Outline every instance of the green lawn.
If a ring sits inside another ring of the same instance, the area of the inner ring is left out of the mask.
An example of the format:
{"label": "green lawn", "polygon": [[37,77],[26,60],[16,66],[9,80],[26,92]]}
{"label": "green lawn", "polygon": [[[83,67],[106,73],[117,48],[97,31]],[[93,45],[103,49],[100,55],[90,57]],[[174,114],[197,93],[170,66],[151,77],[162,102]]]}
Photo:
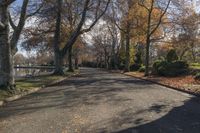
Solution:
{"label": "green lawn", "polygon": [[200,63],[191,63],[190,66],[191,68],[196,69],[200,69]]}
{"label": "green lawn", "polygon": [[15,93],[11,93],[2,88],[0,90],[0,100],[2,100],[8,97],[18,94],[22,93],[34,88],[39,87],[43,87],[41,86],[46,85],[52,83],[54,81],[62,79],[70,76],[74,74],[76,74],[80,71],[77,70],[76,71],[72,73],[73,72],[65,72],[65,74],[66,75],[62,76],[46,75],[33,77],[29,78],[24,78],[16,80],[16,91]]}

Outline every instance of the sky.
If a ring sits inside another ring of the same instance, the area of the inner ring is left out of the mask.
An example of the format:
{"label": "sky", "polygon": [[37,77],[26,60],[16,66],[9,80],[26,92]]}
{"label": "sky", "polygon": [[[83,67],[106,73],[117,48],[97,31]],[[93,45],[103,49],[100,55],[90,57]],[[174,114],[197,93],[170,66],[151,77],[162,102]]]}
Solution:
{"label": "sky", "polygon": [[17,0],[12,4],[17,5],[22,5],[23,0]]}
{"label": "sky", "polygon": [[[29,53],[28,53],[19,46],[18,45],[18,50],[20,51],[17,51],[25,56],[29,56],[27,55],[31,53]],[[23,0],[16,0],[13,4],[12,6],[19,6],[20,8],[21,4],[22,6]],[[196,10],[199,12],[200,10],[197,10],[200,8],[198,8],[200,4],[200,0],[197,0]],[[86,36],[86,39],[87,37],[90,43],[91,39],[88,35],[84,35]],[[32,25],[31,21],[30,20],[28,24],[25,25],[28,26]],[[33,23],[34,19],[34,17],[32,21]],[[91,34],[96,34],[94,32]],[[19,43],[22,42],[21,40]],[[34,52],[32,53],[31,54],[35,53]],[[187,0],[190,1],[192,0]]]}

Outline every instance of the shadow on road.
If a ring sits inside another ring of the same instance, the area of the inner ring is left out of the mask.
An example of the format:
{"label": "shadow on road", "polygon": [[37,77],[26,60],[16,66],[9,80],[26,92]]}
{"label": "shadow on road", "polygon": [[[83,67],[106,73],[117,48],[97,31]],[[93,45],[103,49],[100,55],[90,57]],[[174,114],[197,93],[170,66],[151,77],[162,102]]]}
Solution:
{"label": "shadow on road", "polygon": [[[4,107],[0,107],[0,120],[9,117],[22,115],[50,108],[68,108],[75,107],[81,105],[95,105],[102,101],[102,99],[107,98],[108,100],[103,102],[111,102],[114,104],[121,104],[125,101],[131,100],[124,97],[117,96],[117,92],[125,92],[131,90],[133,86],[138,86],[134,89],[150,89],[144,85],[151,85],[152,83],[127,77],[123,78],[117,77],[109,77],[113,75],[103,71],[96,71],[94,73],[85,71],[78,76],[66,80],[60,83],[43,89],[35,93],[26,96],[18,100],[8,103]],[[127,87],[117,86],[113,84],[117,84],[127,85]]]}
{"label": "shadow on road", "polygon": [[[185,102],[184,105],[179,107],[174,108],[165,115],[162,117],[154,121],[149,122],[144,119],[143,118],[132,121],[132,115],[134,118],[134,115],[139,115],[137,114],[122,114],[125,119],[123,120],[123,124],[128,123],[133,123],[139,126],[134,126],[130,128],[121,130],[113,133],[200,133],[200,99],[198,98],[193,98]],[[155,105],[147,109],[137,113],[143,113],[143,111],[146,111],[150,113],[153,111],[159,114],[163,111],[166,105]],[[145,123],[147,124],[142,124]]]}
{"label": "shadow on road", "polygon": [[[114,74],[109,74],[105,72],[101,71],[92,73],[84,71],[80,76],[74,77],[56,85],[43,89],[33,94],[25,96],[24,98],[12,102],[3,107],[0,107],[0,120],[15,116],[20,116],[25,114],[29,114],[46,109],[54,108],[55,109],[69,109],[83,105],[88,106],[98,105],[100,103],[106,103],[111,105],[120,106],[125,106],[124,110],[116,115],[116,118],[109,118],[104,121],[97,122],[89,126],[93,127],[100,127],[90,132],[102,133],[107,132],[107,128],[113,127],[113,133],[200,133],[200,99],[195,97],[183,102],[185,103],[178,107],[174,107],[169,111],[165,109],[173,106],[173,103],[161,102],[156,103],[135,112],[134,108],[129,108],[123,104],[129,102],[133,102],[136,100],[129,97],[126,97],[120,94],[124,92],[127,93],[131,92],[132,93],[140,91],[141,89],[152,90],[156,89],[152,85],[152,83],[132,78],[125,76],[122,78]],[[163,114],[155,120],[145,119],[149,116],[144,115],[150,115],[153,113],[158,115]],[[123,128],[123,125],[130,125],[129,128]],[[91,128],[87,126],[85,130],[86,132]],[[106,128],[101,128],[103,124]]]}

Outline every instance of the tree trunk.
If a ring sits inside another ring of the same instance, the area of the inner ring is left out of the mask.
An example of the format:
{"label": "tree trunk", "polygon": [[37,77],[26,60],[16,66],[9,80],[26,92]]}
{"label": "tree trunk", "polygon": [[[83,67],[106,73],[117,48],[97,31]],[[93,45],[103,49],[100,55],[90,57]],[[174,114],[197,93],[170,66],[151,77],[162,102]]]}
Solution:
{"label": "tree trunk", "polygon": [[117,64],[116,61],[117,63],[116,59],[117,61],[116,56],[115,50],[116,42],[113,37],[112,48],[112,50],[110,64],[110,69],[115,69],[116,71],[117,67]]}
{"label": "tree trunk", "polygon": [[145,67],[145,76],[149,76],[149,59],[150,45],[150,36],[147,35],[146,46],[146,54]]}
{"label": "tree trunk", "polygon": [[57,4],[58,4],[56,20],[56,29],[54,35],[54,59],[55,69],[54,74],[57,75],[64,75],[63,68],[62,69],[63,61],[63,56],[61,56],[59,47],[60,45],[60,40],[61,24],[61,16],[62,2],[61,0],[57,0]]}
{"label": "tree trunk", "polygon": [[75,61],[75,69],[79,69],[78,62],[78,56],[76,54]]}
{"label": "tree trunk", "polygon": [[191,45],[191,51],[193,59],[193,62],[196,62],[196,57],[194,44],[193,42]]}
{"label": "tree trunk", "polygon": [[59,53],[55,51],[54,52],[54,62],[55,66],[54,75],[64,75],[63,66],[63,59],[60,54],[61,53]]}
{"label": "tree trunk", "polygon": [[13,89],[14,87],[14,70],[12,68],[13,63],[12,61],[11,46],[9,40],[9,23],[8,6],[2,5],[4,6],[0,6],[0,16],[1,22],[4,26],[4,27],[0,29],[0,86],[4,86],[7,89]]}
{"label": "tree trunk", "polygon": [[130,34],[128,30],[128,33],[126,35],[126,56],[125,69],[124,71],[127,72],[131,71],[130,70]]}
{"label": "tree trunk", "polygon": [[74,72],[72,61],[72,46],[70,46],[68,50],[68,71],[70,72]]}
{"label": "tree trunk", "polygon": [[150,50],[151,36],[151,32],[150,34],[151,30],[151,15],[152,11],[153,10],[149,11],[148,18],[147,26],[146,39],[146,53],[145,68],[145,75],[143,76],[149,76],[149,62]]}

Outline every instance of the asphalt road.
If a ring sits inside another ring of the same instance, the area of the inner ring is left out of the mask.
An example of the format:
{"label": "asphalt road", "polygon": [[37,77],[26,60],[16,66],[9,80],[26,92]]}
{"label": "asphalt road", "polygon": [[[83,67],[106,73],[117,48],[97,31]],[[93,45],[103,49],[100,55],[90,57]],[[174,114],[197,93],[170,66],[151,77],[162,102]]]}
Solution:
{"label": "asphalt road", "polygon": [[157,85],[120,74],[108,73],[108,72],[96,69],[82,68],[79,76],[71,78],[57,85],[45,88],[36,93],[26,96],[23,98],[9,103],[5,106],[0,108],[0,133],[200,133],[200,99],[195,97]]}

